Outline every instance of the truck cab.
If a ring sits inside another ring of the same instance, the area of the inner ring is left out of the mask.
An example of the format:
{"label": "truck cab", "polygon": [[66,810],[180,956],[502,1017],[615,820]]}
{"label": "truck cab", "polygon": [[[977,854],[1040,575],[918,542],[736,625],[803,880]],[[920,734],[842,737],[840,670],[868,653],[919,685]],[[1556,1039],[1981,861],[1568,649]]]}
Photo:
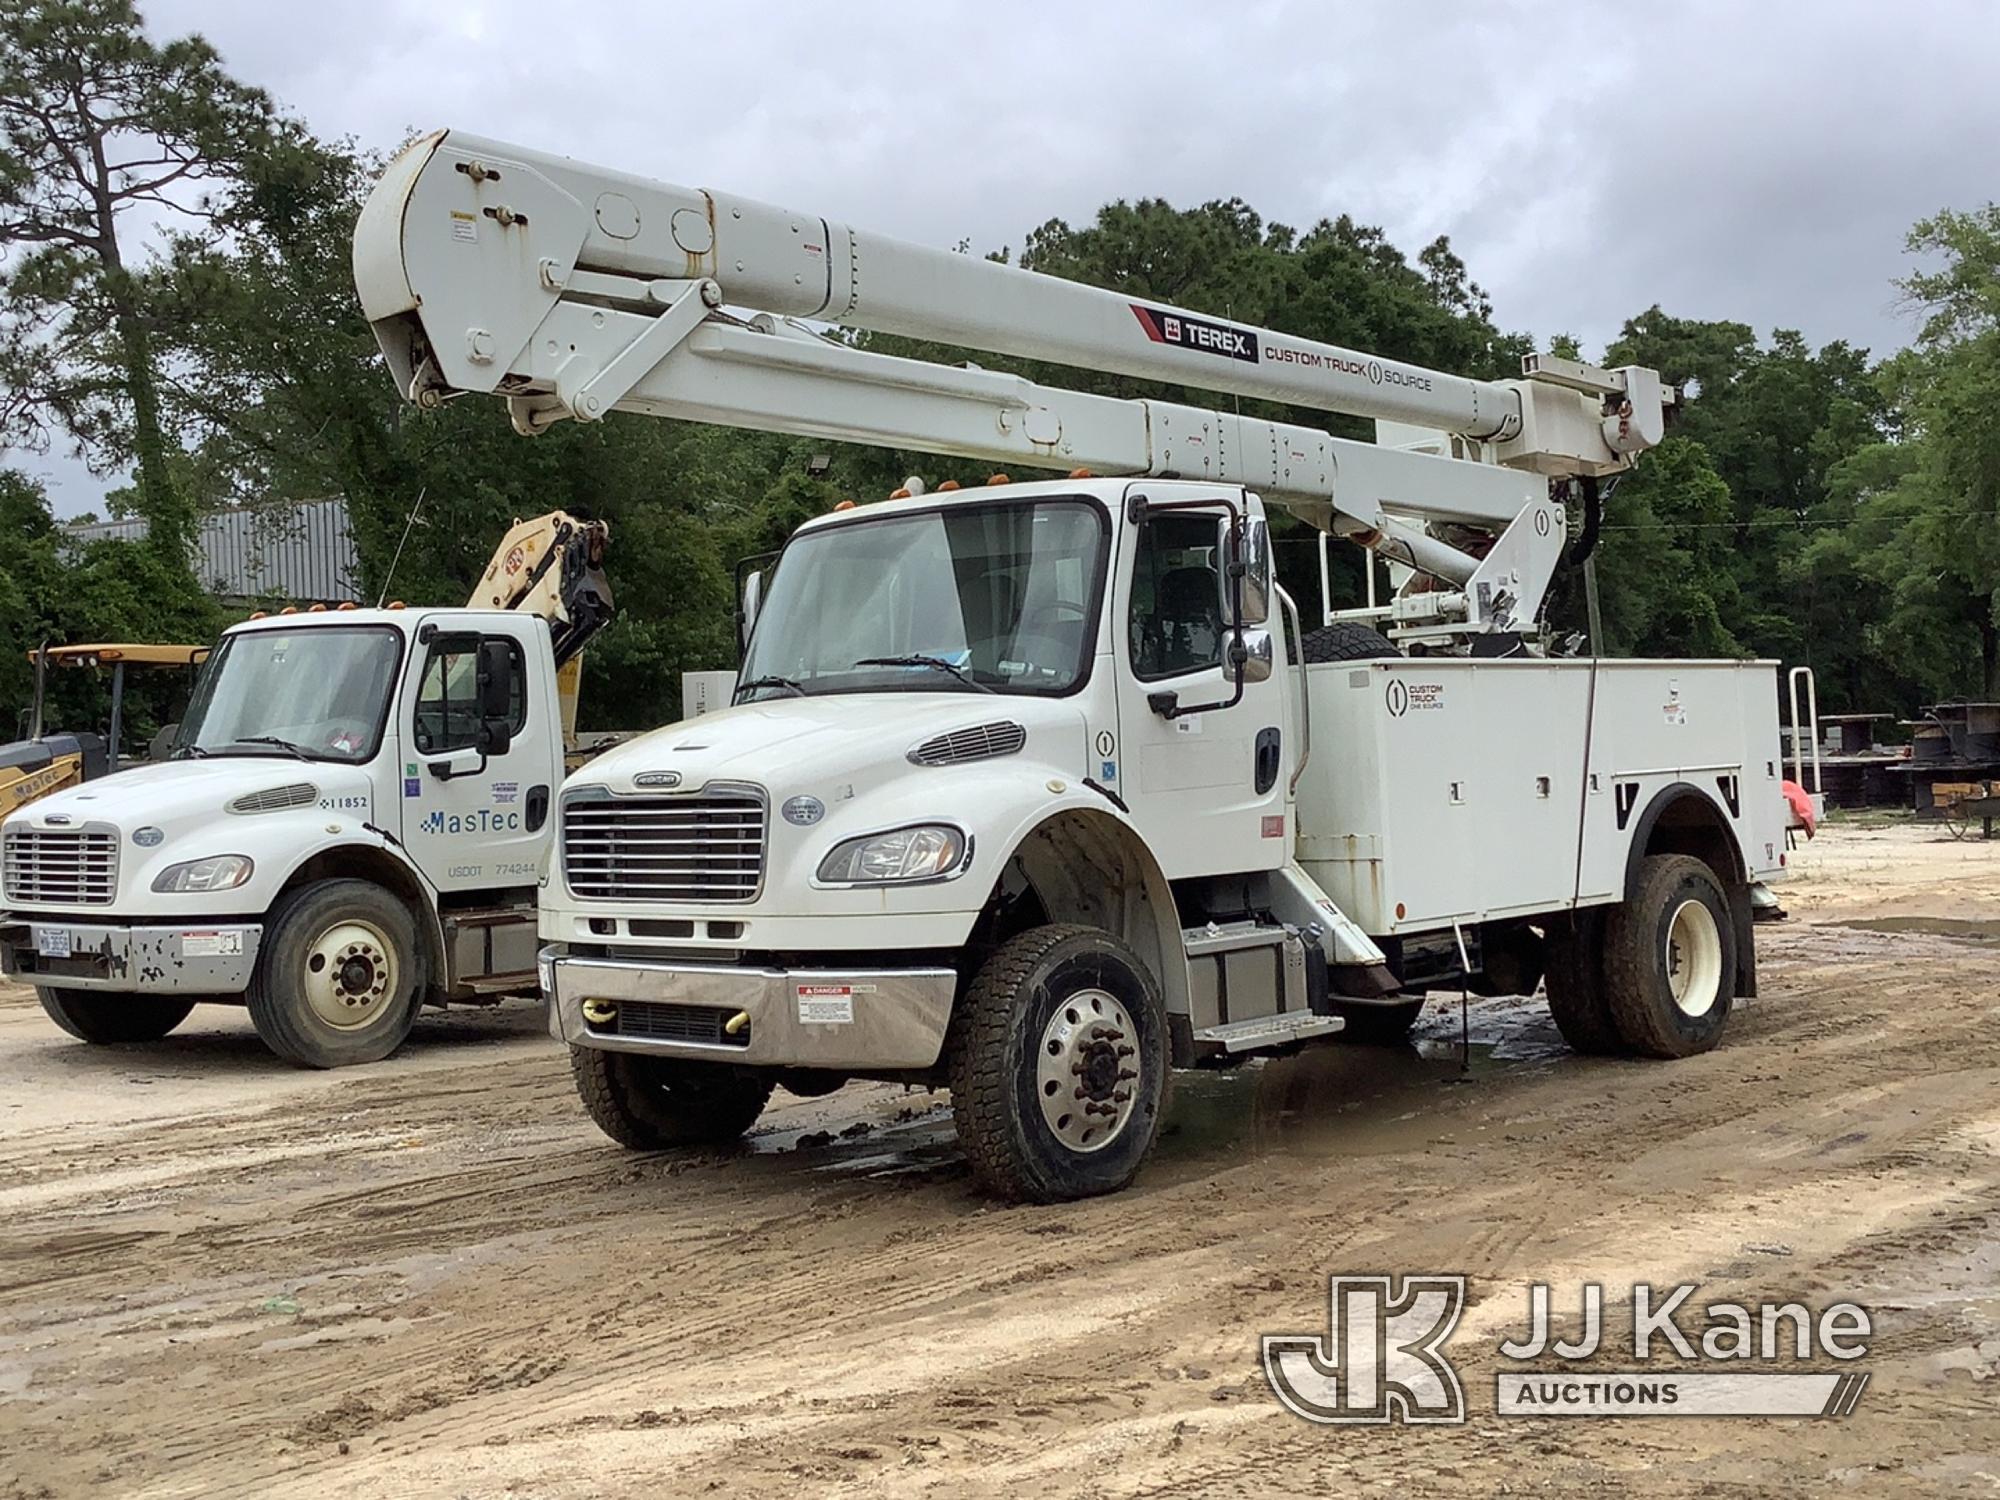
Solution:
{"label": "truck cab", "polygon": [[202,1001],[247,1005],[263,1039],[289,1060],[320,1067],[375,1059],[401,1043],[422,1004],[485,998],[533,984],[533,899],[564,757],[549,625],[536,615],[474,609],[343,609],[257,617],[224,633],[200,676],[170,760],[47,796],[0,824],[0,969],[36,987],[46,1010],[67,1032],[93,1042],[162,1036]]}

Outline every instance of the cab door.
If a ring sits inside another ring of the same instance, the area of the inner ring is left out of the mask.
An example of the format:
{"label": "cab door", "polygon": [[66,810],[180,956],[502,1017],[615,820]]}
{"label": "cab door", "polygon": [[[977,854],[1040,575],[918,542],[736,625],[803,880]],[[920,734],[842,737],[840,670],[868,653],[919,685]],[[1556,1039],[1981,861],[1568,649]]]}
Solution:
{"label": "cab door", "polygon": [[[512,618],[496,612],[421,627],[397,719],[402,748],[401,838],[409,854],[441,893],[534,884],[553,795],[561,776],[561,737],[544,629],[539,619]],[[481,749],[481,646],[491,641],[505,649],[509,737],[505,750]]]}
{"label": "cab door", "polygon": [[[1291,848],[1285,794],[1292,748],[1284,744],[1282,655],[1264,623],[1244,629],[1245,641],[1274,668],[1263,681],[1245,680],[1240,700],[1230,656],[1233,617],[1226,544],[1231,526],[1261,518],[1261,507],[1241,490],[1136,485],[1128,492],[1113,600],[1113,638],[1118,641],[1121,790],[1134,818],[1171,878],[1271,869],[1281,866]],[[1267,551],[1261,562],[1264,598],[1272,599]]]}

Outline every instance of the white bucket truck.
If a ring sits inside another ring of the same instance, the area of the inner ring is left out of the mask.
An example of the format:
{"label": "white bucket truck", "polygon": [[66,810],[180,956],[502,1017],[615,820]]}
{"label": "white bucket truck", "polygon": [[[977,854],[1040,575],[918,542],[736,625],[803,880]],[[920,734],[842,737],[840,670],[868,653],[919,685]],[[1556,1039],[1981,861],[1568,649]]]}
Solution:
{"label": "white bucket truck", "polygon": [[[642,1149],[739,1135],[778,1087],[814,1095],[854,1077],[949,1085],[960,1139],[977,1175],[998,1194],[1048,1201],[1114,1190],[1131,1180],[1159,1127],[1170,1072],[1355,1029],[1398,1034],[1434,986],[1531,993],[1543,976],[1561,1030],[1579,1048],[1674,1058],[1715,1045],[1735,999],[1755,989],[1750,890],[1783,862],[1775,682],[1770,663],[1609,661],[1553,655],[1538,617],[1577,507],[1658,438],[1670,395],[1652,372],[1537,358],[1519,381],[1477,382],[872,235],[833,220],[627,176],[451,132],[419,140],[389,168],[356,232],[359,292],[399,387],[420,405],[474,390],[506,397],[522,432],[623,411],[749,426],[1072,472],[1070,479],[906,495],[811,521],[744,598],[751,626],[734,706],[629,742],[570,778],[558,803],[557,847],[541,892],[541,986],[590,1113],[619,1142]],[[871,329],[1377,418],[1383,444],[1217,410],[1083,395],[1004,375],[869,354],[794,319]],[[1276,504],[1391,559],[1403,584],[1375,630],[1350,620],[1305,633],[1272,575],[1264,508]]]}
{"label": "white bucket truck", "polygon": [[553,513],[510,529],[468,608],[288,609],[228,629],[202,669],[171,759],[43,797],[0,825],[0,970],[35,987],[47,1014],[70,1035],[98,1044],[165,1036],[202,1001],[246,1005],[261,1037],[280,1057],[319,1068],[381,1059],[404,1041],[423,1003],[482,1002],[534,988],[535,906],[584,642],[611,617],[611,596],[600,567],[605,527]]}

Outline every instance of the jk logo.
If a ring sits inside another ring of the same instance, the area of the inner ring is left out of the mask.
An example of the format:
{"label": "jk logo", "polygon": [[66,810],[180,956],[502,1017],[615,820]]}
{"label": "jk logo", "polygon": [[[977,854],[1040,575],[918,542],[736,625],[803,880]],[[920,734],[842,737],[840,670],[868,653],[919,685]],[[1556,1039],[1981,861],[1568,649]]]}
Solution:
{"label": "jk logo", "polygon": [[1466,1289],[1465,1276],[1402,1276],[1399,1290],[1388,1276],[1331,1276],[1329,1335],[1265,1335],[1261,1356],[1268,1380],[1284,1407],[1315,1423],[1463,1423],[1466,1418],[1465,1397],[1456,1372],[1440,1350],[1463,1313]]}

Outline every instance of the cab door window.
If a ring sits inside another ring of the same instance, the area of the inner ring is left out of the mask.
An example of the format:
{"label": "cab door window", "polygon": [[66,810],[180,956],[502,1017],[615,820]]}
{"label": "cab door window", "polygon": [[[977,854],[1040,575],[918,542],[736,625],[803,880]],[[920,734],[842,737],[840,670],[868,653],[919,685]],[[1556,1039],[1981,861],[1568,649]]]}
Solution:
{"label": "cab door window", "polygon": [[1218,543],[1218,517],[1213,513],[1193,512],[1149,516],[1139,525],[1130,595],[1128,627],[1134,674],[1142,680],[1152,680],[1219,666],[1223,658],[1224,634],[1223,583]]}
{"label": "cab door window", "polygon": [[[476,646],[458,650],[433,647],[425,664],[415,708],[414,741],[417,752],[434,756],[476,746],[480,722]],[[525,725],[527,699],[525,655],[518,643],[509,639],[509,720],[517,737]]]}

